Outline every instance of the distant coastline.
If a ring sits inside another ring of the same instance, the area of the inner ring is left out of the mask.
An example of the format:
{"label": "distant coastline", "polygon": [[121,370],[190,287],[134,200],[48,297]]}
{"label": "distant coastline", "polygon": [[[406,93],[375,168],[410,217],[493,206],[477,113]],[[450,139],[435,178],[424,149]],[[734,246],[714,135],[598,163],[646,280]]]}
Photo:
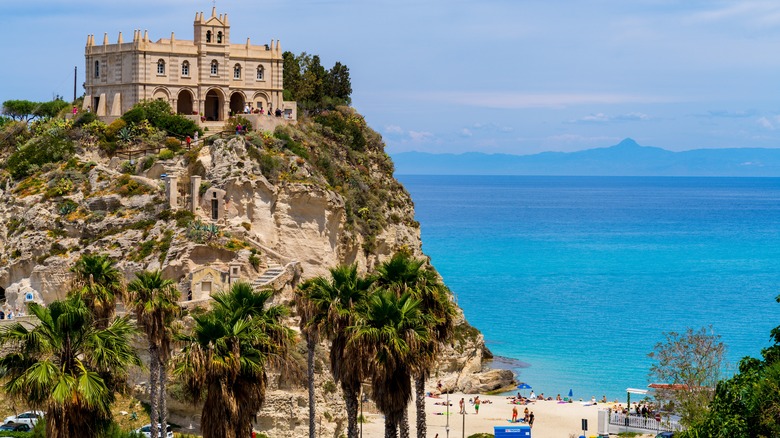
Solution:
{"label": "distant coastline", "polygon": [[616,145],[574,152],[546,152],[530,155],[492,154],[469,152],[461,154],[438,154],[422,152],[404,152],[391,154],[396,170],[396,175],[485,175],[570,176],[692,176],[727,177],[780,177],[780,149],[754,148],[703,149],[675,152],[655,147],[641,146],[631,139],[626,139]]}

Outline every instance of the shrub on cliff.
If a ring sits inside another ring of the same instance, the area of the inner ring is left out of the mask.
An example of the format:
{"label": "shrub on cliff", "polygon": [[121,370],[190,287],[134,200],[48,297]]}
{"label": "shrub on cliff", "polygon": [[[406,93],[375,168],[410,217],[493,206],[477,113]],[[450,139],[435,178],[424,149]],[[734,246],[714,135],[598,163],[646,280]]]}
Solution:
{"label": "shrub on cliff", "polygon": [[170,106],[166,101],[158,100],[151,100],[138,103],[121,117],[128,124],[141,124],[144,120],[148,121],[151,126],[163,130],[172,135],[180,137],[184,137],[190,135],[197,131],[202,136],[202,131],[195,122],[179,115],[173,114]]}
{"label": "shrub on cliff", "polygon": [[55,132],[44,132],[43,134],[32,138],[17,150],[10,155],[6,163],[7,169],[13,178],[18,180],[28,176],[39,170],[44,164],[64,161],[70,158],[74,152],[74,148],[73,144],[70,140]]}

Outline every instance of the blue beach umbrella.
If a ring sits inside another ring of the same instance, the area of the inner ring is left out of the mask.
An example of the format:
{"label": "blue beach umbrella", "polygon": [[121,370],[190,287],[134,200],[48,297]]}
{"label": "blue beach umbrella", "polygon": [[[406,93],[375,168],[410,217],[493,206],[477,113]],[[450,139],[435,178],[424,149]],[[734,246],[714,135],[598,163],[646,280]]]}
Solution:
{"label": "blue beach umbrella", "polygon": [[568,397],[571,398],[573,397],[573,392],[571,388],[568,393]]}
{"label": "blue beach umbrella", "polygon": [[522,390],[531,389],[532,389],[532,387],[526,383],[519,383],[521,384],[517,385],[517,388]]}

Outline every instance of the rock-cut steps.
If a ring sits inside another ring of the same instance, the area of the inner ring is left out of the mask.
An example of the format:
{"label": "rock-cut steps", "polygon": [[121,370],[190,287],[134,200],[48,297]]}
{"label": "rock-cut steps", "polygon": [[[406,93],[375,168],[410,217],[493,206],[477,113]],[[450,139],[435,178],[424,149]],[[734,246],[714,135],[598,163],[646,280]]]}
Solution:
{"label": "rock-cut steps", "polygon": [[267,286],[282,275],[286,271],[285,267],[279,264],[273,263],[269,263],[267,268],[261,276],[253,280],[252,284],[254,288],[261,288]]}

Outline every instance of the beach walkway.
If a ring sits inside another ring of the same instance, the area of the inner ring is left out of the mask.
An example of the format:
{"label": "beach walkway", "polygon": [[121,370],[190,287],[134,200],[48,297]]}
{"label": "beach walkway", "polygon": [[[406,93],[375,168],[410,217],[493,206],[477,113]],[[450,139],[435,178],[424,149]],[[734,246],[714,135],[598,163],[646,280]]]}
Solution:
{"label": "beach walkway", "polygon": [[680,431],[683,429],[679,422],[665,418],[658,422],[655,418],[647,418],[636,415],[626,415],[619,412],[608,411],[606,412],[600,412],[599,415],[608,415],[609,433],[616,434],[623,432],[634,432],[655,434],[666,431]]}

